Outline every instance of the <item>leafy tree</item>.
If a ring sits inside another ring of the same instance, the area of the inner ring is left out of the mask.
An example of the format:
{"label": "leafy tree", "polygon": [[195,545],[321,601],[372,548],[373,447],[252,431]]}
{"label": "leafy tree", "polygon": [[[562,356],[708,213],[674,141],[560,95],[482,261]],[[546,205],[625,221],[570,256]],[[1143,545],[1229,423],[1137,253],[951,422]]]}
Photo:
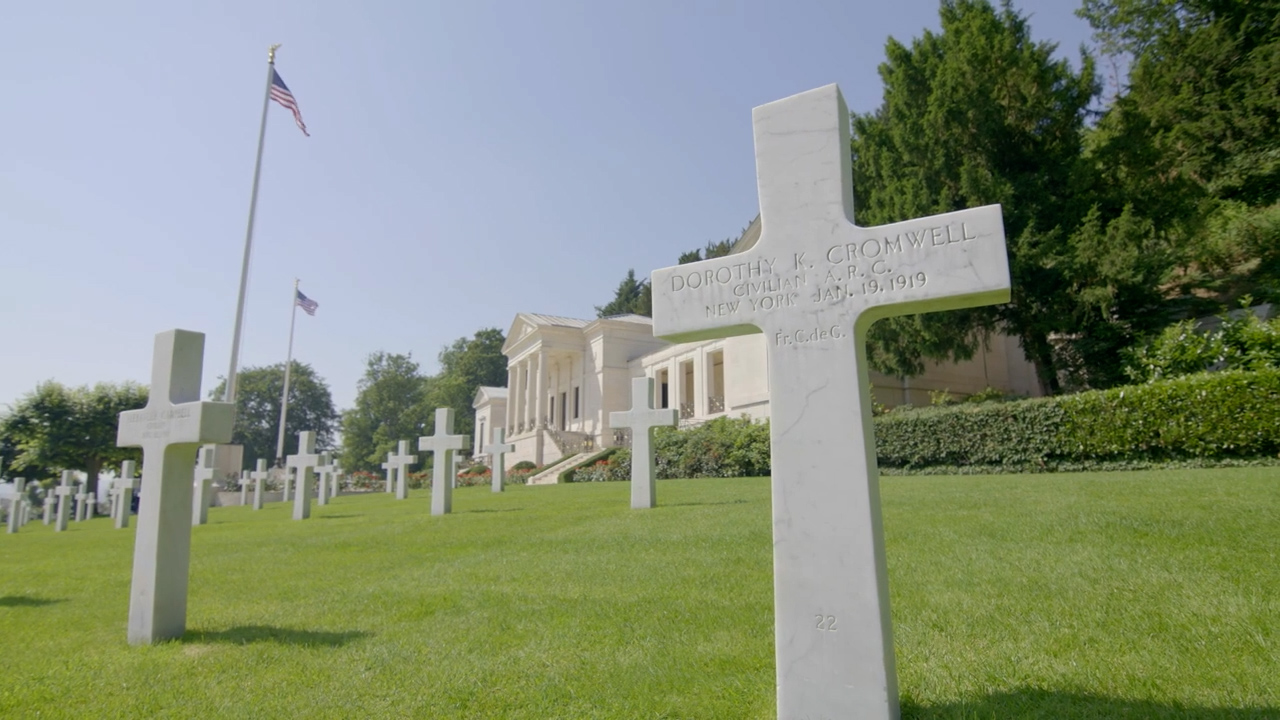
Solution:
{"label": "leafy tree", "polygon": [[[283,362],[270,366],[247,368],[239,372],[237,380],[236,415],[232,443],[242,445],[244,449],[243,462],[246,467],[254,467],[258,458],[276,459],[285,366]],[[315,431],[318,450],[331,448],[339,419],[328,386],[309,365],[293,360],[290,371],[288,413],[285,424],[284,454],[297,453],[299,431]],[[222,399],[225,389],[225,378],[208,395],[214,399]]]}
{"label": "leafy tree", "polygon": [[874,324],[869,335],[868,357],[877,369],[902,376],[920,373],[925,359],[958,360],[970,357],[985,334],[998,327],[1018,337],[1048,392],[1059,390],[1059,369],[1052,336],[1072,337],[1084,312],[1072,268],[1071,236],[1086,211],[1088,179],[1081,172],[1082,133],[1088,105],[1099,90],[1092,59],[1084,53],[1080,72],[1053,57],[1056,45],[1032,42],[1027,21],[1006,0],[998,10],[984,0],[944,0],[940,7],[942,33],[926,32],[909,47],[890,38],[880,73],[885,86],[883,103],[875,112],[853,117],[854,182],[859,225],[873,225],[993,203],[1001,203],[1011,259],[1012,301],[1002,306],[890,319]]}
{"label": "leafy tree", "polygon": [[597,317],[603,318],[611,316],[631,313],[650,317],[652,313],[652,301],[651,288],[648,280],[637,280],[634,269],[629,269],[626,276],[620,283],[615,293],[615,298],[604,306],[596,306]]}
{"label": "leafy tree", "polygon": [[118,384],[101,383],[91,387],[68,388],[54,381],[47,381],[18,401],[0,422],[0,437],[15,453],[5,458],[10,475],[22,475],[33,479],[54,477],[60,469],[82,470],[87,474],[90,491],[96,491],[98,475],[104,467],[128,459],[141,460],[140,449],[116,447],[119,413],[146,406],[148,393],[145,387],[129,382]]}
{"label": "leafy tree", "polygon": [[[432,380],[427,394],[430,407],[449,407],[455,410],[455,433],[468,435],[474,432],[474,409],[471,403],[479,386],[505,387],[507,383],[507,360],[501,351],[506,338],[500,329],[486,328],[476,332],[472,339],[459,338],[441,351],[438,358],[442,369]],[[431,417],[428,432],[434,432],[434,416]]]}
{"label": "leafy tree", "polygon": [[431,409],[427,402],[428,382],[411,356],[378,351],[368,356],[365,374],[359,382],[355,406],[342,414],[343,443],[342,458],[343,467],[349,470],[378,471],[388,451],[395,449],[399,440],[415,440],[427,432]]}
{"label": "leafy tree", "polygon": [[1125,57],[1131,68],[1127,91],[1112,104],[1090,139],[1090,155],[1109,194],[1110,216],[1122,207],[1154,228],[1151,234],[1164,239],[1180,271],[1167,291],[1187,306],[1181,314],[1198,314],[1228,305],[1249,292],[1264,300],[1280,299],[1280,21],[1280,0],[1229,2],[1222,0],[1086,0],[1078,13],[1089,21],[1104,52]]}

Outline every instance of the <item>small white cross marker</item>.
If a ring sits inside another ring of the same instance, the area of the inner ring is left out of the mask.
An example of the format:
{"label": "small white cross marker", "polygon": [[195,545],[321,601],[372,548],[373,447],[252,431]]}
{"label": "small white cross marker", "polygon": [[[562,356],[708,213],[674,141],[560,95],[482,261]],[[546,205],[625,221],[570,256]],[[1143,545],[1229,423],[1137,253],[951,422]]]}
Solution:
{"label": "small white cross marker", "polygon": [[492,444],[485,446],[482,451],[491,457],[492,475],[492,492],[503,492],[505,479],[505,454],[515,451],[514,444],[505,443],[505,428],[496,427],[491,430]]}
{"label": "small white cross marker", "polygon": [[398,449],[396,454],[388,453],[388,463],[383,465],[388,471],[388,479],[389,489],[394,479],[394,489],[397,499],[403,500],[408,498],[407,477],[410,466],[418,463],[418,455],[409,452],[409,441],[402,440],[398,442]]}
{"label": "small white cross marker", "polygon": [[674,426],[678,423],[676,409],[653,409],[654,379],[646,378],[632,378],[631,388],[632,409],[625,411],[610,412],[610,426],[616,428],[628,428],[632,429],[631,470],[631,508],[636,509],[654,508],[656,504],[656,464],[653,440],[656,428],[662,426]]}
{"label": "small white cross marker", "polygon": [[267,464],[267,460],[260,458],[256,462],[256,470],[248,474],[254,483],[253,509],[257,510],[262,509],[262,504],[263,485],[270,475]]}
{"label": "small white cross marker", "polygon": [[213,480],[216,473],[215,460],[215,445],[204,445],[198,453],[199,463],[194,469],[192,526],[207,524],[209,507],[211,503],[213,488]]}
{"label": "small white cross marker", "polygon": [[128,528],[129,519],[132,514],[132,499],[133,493],[137,486],[138,481],[136,477],[136,462],[132,460],[126,460],[121,463],[120,475],[117,480],[118,488],[118,500],[115,519],[115,528],[120,529]]}
{"label": "small white cross marker", "polygon": [[296,480],[293,519],[299,520],[309,519],[311,495],[313,491],[313,472],[319,461],[320,457],[315,452],[316,433],[312,431],[304,431],[299,433],[299,447],[298,454],[286,457],[286,478],[289,471],[293,470],[296,475]]}
{"label": "small white cross marker", "polygon": [[468,449],[470,444],[470,436],[453,435],[454,412],[452,408],[437,408],[435,412],[434,435],[419,437],[419,452],[433,452],[432,501],[432,515],[440,515],[450,513],[453,487],[446,475],[453,471],[453,452]]}

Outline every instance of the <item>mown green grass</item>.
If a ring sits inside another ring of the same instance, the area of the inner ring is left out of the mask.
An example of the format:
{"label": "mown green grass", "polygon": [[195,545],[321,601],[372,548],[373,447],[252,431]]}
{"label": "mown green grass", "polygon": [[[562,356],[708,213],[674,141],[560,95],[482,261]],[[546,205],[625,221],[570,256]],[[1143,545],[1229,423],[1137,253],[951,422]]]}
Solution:
{"label": "mown green grass", "polygon": [[[345,496],[296,523],[283,503],[263,509],[213,508],[209,525],[194,528],[187,635],[181,641],[131,648],[125,641],[133,530],[114,530],[106,517],[74,525],[61,535],[34,523],[0,543],[0,717],[770,718],[774,713],[769,486],[767,479],[661,480],[656,510],[631,511],[627,483],[512,488],[496,497],[485,488],[458,488],[451,516],[431,517],[425,491],[399,503],[384,494]],[[884,478],[883,497],[903,716],[909,718],[1196,718],[1219,720],[1280,717],[1280,468],[1065,475]]]}

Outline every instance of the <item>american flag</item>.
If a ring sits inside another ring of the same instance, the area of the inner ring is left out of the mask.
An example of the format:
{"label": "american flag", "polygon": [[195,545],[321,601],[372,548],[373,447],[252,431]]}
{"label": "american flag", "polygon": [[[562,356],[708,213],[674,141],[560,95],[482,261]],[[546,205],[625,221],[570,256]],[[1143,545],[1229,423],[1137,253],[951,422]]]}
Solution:
{"label": "american flag", "polygon": [[301,307],[308,315],[314,316],[318,306],[317,302],[309,298],[299,290],[296,293],[295,301],[297,306]]}
{"label": "american flag", "polygon": [[291,92],[274,68],[272,68],[273,78],[269,93],[271,98],[292,112],[297,125],[305,135],[310,137],[295,99]]}

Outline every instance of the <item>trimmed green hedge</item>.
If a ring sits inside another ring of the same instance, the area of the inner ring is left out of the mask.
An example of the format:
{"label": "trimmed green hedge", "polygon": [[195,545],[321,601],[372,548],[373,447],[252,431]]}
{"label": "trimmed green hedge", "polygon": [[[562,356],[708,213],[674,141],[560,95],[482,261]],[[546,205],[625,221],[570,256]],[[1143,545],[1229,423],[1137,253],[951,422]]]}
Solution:
{"label": "trimmed green hedge", "polygon": [[1030,467],[1062,463],[1113,461],[1156,461],[1272,457],[1280,453],[1280,369],[1267,369],[1253,372],[1237,371],[1198,374],[1155,383],[1015,402],[952,406],[895,413],[876,418],[877,450],[881,466],[904,468],[976,465]]}
{"label": "trimmed green hedge", "polygon": [[[1280,457],[1280,368],[1255,371],[1230,371],[1193,375],[1141,385],[1048,398],[899,410],[874,418],[879,465],[890,472],[1012,472],[1113,468],[1158,463],[1192,462],[1198,465]],[[770,472],[769,423],[754,423],[746,418],[719,418],[688,429],[659,428],[655,435],[658,478],[769,476]],[[629,481],[631,451],[622,449],[574,472],[572,482]]]}

